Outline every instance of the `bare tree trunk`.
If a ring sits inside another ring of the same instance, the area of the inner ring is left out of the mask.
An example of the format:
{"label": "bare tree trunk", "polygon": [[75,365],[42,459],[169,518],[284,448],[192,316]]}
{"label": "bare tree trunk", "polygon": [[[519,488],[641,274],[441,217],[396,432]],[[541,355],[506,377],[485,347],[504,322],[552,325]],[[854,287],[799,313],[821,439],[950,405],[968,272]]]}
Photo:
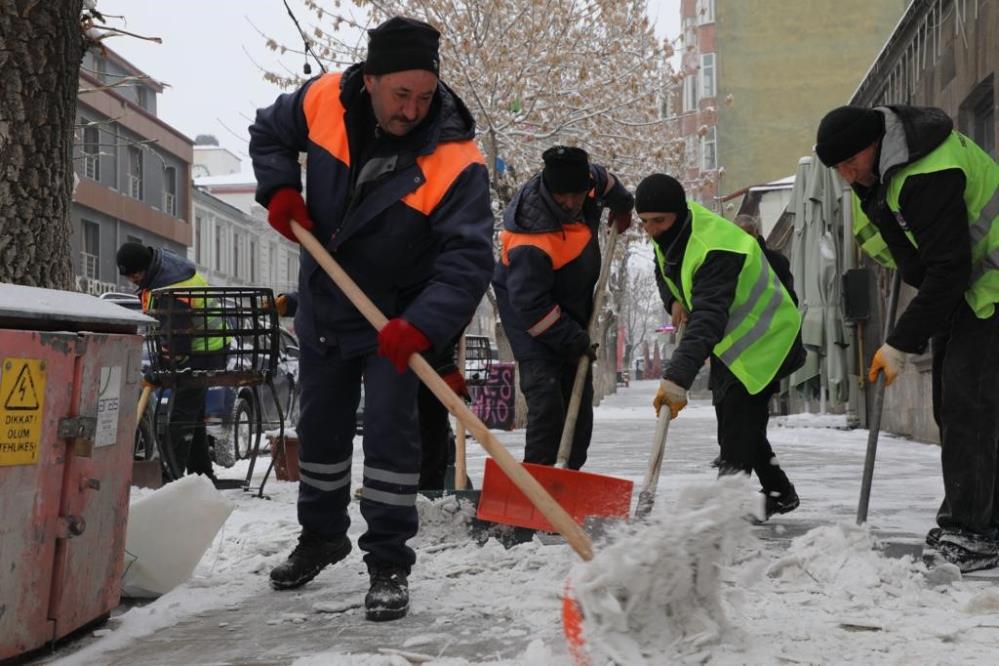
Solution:
{"label": "bare tree trunk", "polygon": [[0,88],[0,282],[64,289],[72,288],[70,205],[73,179],[72,154],[79,67],[83,53],[83,40],[80,29],[81,0],[3,0],[0,4],[0,60],[3,82]]}

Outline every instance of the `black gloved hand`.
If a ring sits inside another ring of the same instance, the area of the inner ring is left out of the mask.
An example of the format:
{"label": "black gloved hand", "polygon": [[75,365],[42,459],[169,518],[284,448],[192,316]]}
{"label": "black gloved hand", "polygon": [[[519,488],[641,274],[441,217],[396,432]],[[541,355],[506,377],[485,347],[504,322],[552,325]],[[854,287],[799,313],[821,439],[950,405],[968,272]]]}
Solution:
{"label": "black gloved hand", "polygon": [[587,334],[584,332],[571,343],[567,347],[566,357],[574,362],[585,355],[592,361],[596,361],[596,350],[599,345],[591,342]]}

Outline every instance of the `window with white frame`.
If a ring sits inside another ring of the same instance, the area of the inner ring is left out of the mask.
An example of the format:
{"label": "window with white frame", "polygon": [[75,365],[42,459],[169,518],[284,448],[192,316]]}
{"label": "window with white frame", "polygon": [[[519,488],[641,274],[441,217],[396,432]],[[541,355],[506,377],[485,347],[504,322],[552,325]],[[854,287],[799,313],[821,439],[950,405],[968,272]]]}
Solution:
{"label": "window with white frame", "polygon": [[143,200],[143,156],[141,148],[134,146],[128,146],[128,195],[136,199]]}
{"label": "window with white frame", "polygon": [[99,128],[95,126],[88,126],[83,129],[83,143],[82,147],[84,164],[84,177],[97,181],[100,181],[100,135]]}
{"label": "window with white frame", "polygon": [[241,258],[240,247],[242,240],[242,238],[240,234],[233,232],[233,258],[232,273],[234,277],[241,278],[241,264],[240,262]]}
{"label": "window with white frame", "polygon": [[716,141],[716,126],[709,126],[702,136],[700,141],[701,163],[701,171],[710,171],[717,168]]}
{"label": "window with white frame", "polygon": [[714,0],[696,0],[695,14],[698,25],[702,25],[712,23],[715,21],[714,4]]}
{"label": "window with white frame", "polygon": [[683,108],[684,112],[696,111],[698,103],[698,85],[697,74],[693,74],[685,77],[683,81]]}
{"label": "window with white frame", "polygon": [[685,143],[685,164],[686,168],[698,168],[697,139],[693,136],[687,136],[684,141]]}
{"label": "window with white frame", "polygon": [[256,241],[251,239],[249,243],[249,280],[251,284],[255,284],[257,281],[257,245]]}
{"label": "window with white frame", "polygon": [[163,209],[166,214],[177,217],[177,204],[176,200],[177,194],[177,170],[172,165],[164,168],[164,196]]}
{"label": "window with white frame", "polygon": [[701,98],[707,98],[714,97],[716,93],[715,84],[715,53],[707,53],[701,55],[700,71],[701,87]]}
{"label": "window with white frame", "polygon": [[215,244],[215,271],[223,271],[223,259],[224,247],[223,243],[224,237],[224,230],[221,224],[216,219],[215,224],[215,232],[214,236]]}
{"label": "window with white frame", "polygon": [[87,278],[96,280],[99,279],[100,239],[100,229],[98,223],[83,219],[82,224],[81,263],[81,273]]}
{"label": "window with white frame", "polygon": [[195,215],[194,227],[195,253],[195,261],[199,266],[204,266],[208,255],[205,251],[205,244],[207,237],[205,226],[205,218],[201,215]]}

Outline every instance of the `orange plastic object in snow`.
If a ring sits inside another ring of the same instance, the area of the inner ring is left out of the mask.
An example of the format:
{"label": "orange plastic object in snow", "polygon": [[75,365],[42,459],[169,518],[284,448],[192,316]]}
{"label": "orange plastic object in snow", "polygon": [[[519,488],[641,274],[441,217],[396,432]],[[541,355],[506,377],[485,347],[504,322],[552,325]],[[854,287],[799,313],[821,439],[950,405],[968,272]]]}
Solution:
{"label": "orange plastic object in snow", "polygon": [[582,611],[572,594],[571,584],[567,580],[564,592],[563,599],[562,614],[563,630],[571,657],[577,666],[590,666],[591,662],[583,634],[583,616]]}
{"label": "orange plastic object in snow", "polygon": [[[586,517],[592,517],[628,519],[634,483],[630,480],[543,465],[524,463],[524,467],[576,522],[582,525]],[[509,525],[553,532],[554,528],[525,496],[510,480],[492,458],[487,457],[477,515],[478,519]]]}

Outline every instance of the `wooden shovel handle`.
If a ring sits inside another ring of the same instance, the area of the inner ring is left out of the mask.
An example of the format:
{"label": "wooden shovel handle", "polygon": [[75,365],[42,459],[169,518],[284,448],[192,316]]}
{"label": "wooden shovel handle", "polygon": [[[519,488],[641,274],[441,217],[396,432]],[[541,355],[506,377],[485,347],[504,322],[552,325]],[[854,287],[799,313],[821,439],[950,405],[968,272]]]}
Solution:
{"label": "wooden shovel handle", "polygon": [[[455,444],[454,490],[465,490],[467,478],[466,467],[466,430],[464,424],[458,420]],[[464,379],[465,376],[466,348],[464,332],[459,339],[457,351],[457,361],[458,371]]]}
{"label": "wooden shovel handle", "polygon": [[140,422],[148,404],[153,388],[153,386],[148,384],[144,384],[137,406],[137,414],[136,421],[137,425]]}
{"label": "wooden shovel handle", "polygon": [[[584,388],[585,381],[590,368],[590,358],[584,354],[579,360],[558,450],[556,465],[560,467],[566,467],[569,459]],[[589,323],[587,332],[591,342],[596,335],[597,324],[603,304],[612,259],[618,236],[617,226],[612,224],[610,228],[608,238],[594,295],[593,309]]]}
{"label": "wooden shovel handle", "polygon": [[[471,433],[496,461],[505,474],[559,532],[582,559],[588,561],[593,557],[592,543],[589,537],[573,519],[513,457],[457,394],[453,392],[447,384],[421,355],[413,354],[409,360],[409,366],[438,399]],[[366,319],[379,331],[387,323],[387,319],[311,233],[292,220],[291,228],[301,244],[324,270]]]}

